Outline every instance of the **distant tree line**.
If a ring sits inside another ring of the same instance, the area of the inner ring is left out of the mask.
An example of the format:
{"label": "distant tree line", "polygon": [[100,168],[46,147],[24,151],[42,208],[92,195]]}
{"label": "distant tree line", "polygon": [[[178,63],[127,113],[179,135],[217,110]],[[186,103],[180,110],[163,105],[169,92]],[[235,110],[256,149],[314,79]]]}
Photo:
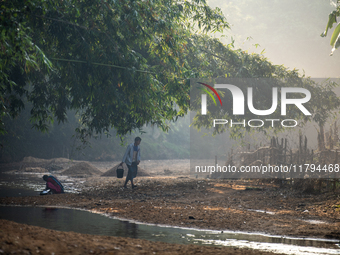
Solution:
{"label": "distant tree line", "polygon": [[121,161],[127,144],[133,141],[135,136],[140,136],[142,139],[141,147],[143,160],[160,159],[187,159],[190,157],[189,150],[189,121],[188,116],[180,119],[175,124],[170,122],[170,130],[167,132],[162,132],[156,127],[144,127],[144,133],[137,132],[126,135],[120,138],[114,129],[110,130],[110,135],[100,135],[92,137],[85,146],[76,136],[75,130],[79,125],[79,120],[74,112],[68,112],[68,122],[63,124],[57,124],[55,121],[50,127],[49,132],[43,133],[37,130],[31,128],[31,124],[29,120],[30,116],[29,110],[25,109],[14,119],[9,118],[5,119],[8,131],[5,135],[0,135],[0,141],[2,145],[0,149],[0,162],[5,162],[20,161],[25,157],[29,156],[48,159],[62,157],[77,160],[104,161]]}

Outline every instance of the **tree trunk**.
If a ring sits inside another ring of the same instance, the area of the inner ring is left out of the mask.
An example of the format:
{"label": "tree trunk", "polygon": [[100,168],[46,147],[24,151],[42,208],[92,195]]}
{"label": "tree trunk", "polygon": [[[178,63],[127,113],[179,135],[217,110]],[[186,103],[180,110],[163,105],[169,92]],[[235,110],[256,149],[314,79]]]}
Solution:
{"label": "tree trunk", "polygon": [[319,124],[320,128],[320,130],[318,132],[318,150],[321,151],[325,150],[324,132],[324,128],[323,124]]}

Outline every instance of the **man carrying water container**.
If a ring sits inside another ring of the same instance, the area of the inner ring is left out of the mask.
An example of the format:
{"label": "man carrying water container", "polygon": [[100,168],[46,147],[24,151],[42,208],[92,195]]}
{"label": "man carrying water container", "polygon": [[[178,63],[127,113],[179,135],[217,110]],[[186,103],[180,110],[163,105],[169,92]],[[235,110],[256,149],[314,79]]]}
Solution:
{"label": "man carrying water container", "polygon": [[141,143],[141,139],[140,137],[136,137],[134,141],[134,143],[129,144],[125,153],[122,162],[121,161],[120,166],[124,163],[126,164],[128,168],[128,172],[124,186],[124,188],[127,188],[127,184],[130,179],[132,187],[132,188],[136,188],[138,186],[134,185],[133,180],[137,175],[138,164],[140,163],[140,149],[139,144]]}

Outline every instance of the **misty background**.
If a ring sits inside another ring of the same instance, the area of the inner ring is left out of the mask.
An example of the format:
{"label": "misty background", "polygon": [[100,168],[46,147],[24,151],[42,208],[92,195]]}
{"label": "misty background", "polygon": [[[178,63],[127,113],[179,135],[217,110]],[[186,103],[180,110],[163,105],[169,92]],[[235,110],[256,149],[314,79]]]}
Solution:
{"label": "misty background", "polygon": [[[323,38],[319,35],[325,30],[329,13],[334,10],[334,2],[327,0],[270,0],[242,0],[232,1],[211,0],[207,1],[211,7],[220,7],[232,29],[221,34],[216,33],[214,36],[227,44],[233,44],[235,49],[240,48],[251,53],[263,54],[273,64],[286,66],[290,69],[298,69],[299,73],[315,78],[340,77],[340,50],[335,51],[334,55],[330,57],[331,48],[329,44],[330,36]],[[134,137],[138,136],[142,138],[141,148],[142,160],[161,159],[190,159],[190,134],[195,144],[204,146],[194,146],[193,153],[202,153],[209,157],[215,155],[222,157],[226,156],[233,143],[229,140],[226,134],[223,139],[213,138],[207,130],[189,132],[190,119],[188,115],[174,123],[170,123],[171,130],[166,134],[155,127],[146,126],[143,130],[145,133],[136,132],[125,136],[123,143],[116,135],[115,130],[111,130],[109,136],[103,134],[90,140],[90,145],[85,147],[74,137],[76,129],[79,125],[79,119],[75,112],[68,112],[68,123],[60,124],[56,122],[51,126],[49,133],[42,133],[31,128],[29,117],[31,108],[28,104],[25,110],[14,120],[7,118],[5,122],[8,133],[0,137],[1,148],[0,157],[1,162],[19,161],[28,156],[43,158],[52,158],[63,157],[78,160],[97,160],[106,161],[122,159],[127,144],[133,142]],[[208,145],[215,144],[216,140],[221,147]]]}
{"label": "misty background", "polygon": [[224,34],[228,36],[220,40],[226,43],[230,43],[233,36],[235,43],[235,47],[250,52],[255,52],[259,54],[264,51],[263,55],[267,57],[270,62],[277,65],[283,65],[291,69],[298,69],[300,73],[313,78],[324,78],[329,77],[336,78],[340,78],[340,52],[336,50],[333,56],[331,56],[330,36],[326,37],[320,37],[321,33],[325,30],[328,20],[328,16],[335,8],[335,1],[329,0],[273,0],[269,1],[263,0],[238,0],[232,1],[208,0],[210,7],[218,7],[222,10],[232,28]]}

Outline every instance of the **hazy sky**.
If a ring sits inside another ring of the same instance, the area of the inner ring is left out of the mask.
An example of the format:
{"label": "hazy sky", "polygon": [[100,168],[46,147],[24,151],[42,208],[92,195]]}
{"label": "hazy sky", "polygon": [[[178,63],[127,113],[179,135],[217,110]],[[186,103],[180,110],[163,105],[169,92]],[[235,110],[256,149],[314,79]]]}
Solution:
{"label": "hazy sky", "polygon": [[[236,40],[235,45],[239,48],[253,52],[259,53],[265,49],[264,55],[273,63],[278,65],[283,64],[290,69],[298,68],[302,75],[304,69],[306,75],[315,78],[333,77],[340,78],[340,49],[336,50],[333,56],[330,56],[331,49],[330,42],[331,32],[325,39],[319,35],[325,30],[329,13],[335,9],[329,0],[223,0],[208,0],[210,7],[219,7],[223,12],[231,26],[231,30],[225,34],[229,37],[221,40],[229,44],[231,35]],[[247,41],[248,36],[253,38]],[[256,49],[255,44],[260,44]]]}

